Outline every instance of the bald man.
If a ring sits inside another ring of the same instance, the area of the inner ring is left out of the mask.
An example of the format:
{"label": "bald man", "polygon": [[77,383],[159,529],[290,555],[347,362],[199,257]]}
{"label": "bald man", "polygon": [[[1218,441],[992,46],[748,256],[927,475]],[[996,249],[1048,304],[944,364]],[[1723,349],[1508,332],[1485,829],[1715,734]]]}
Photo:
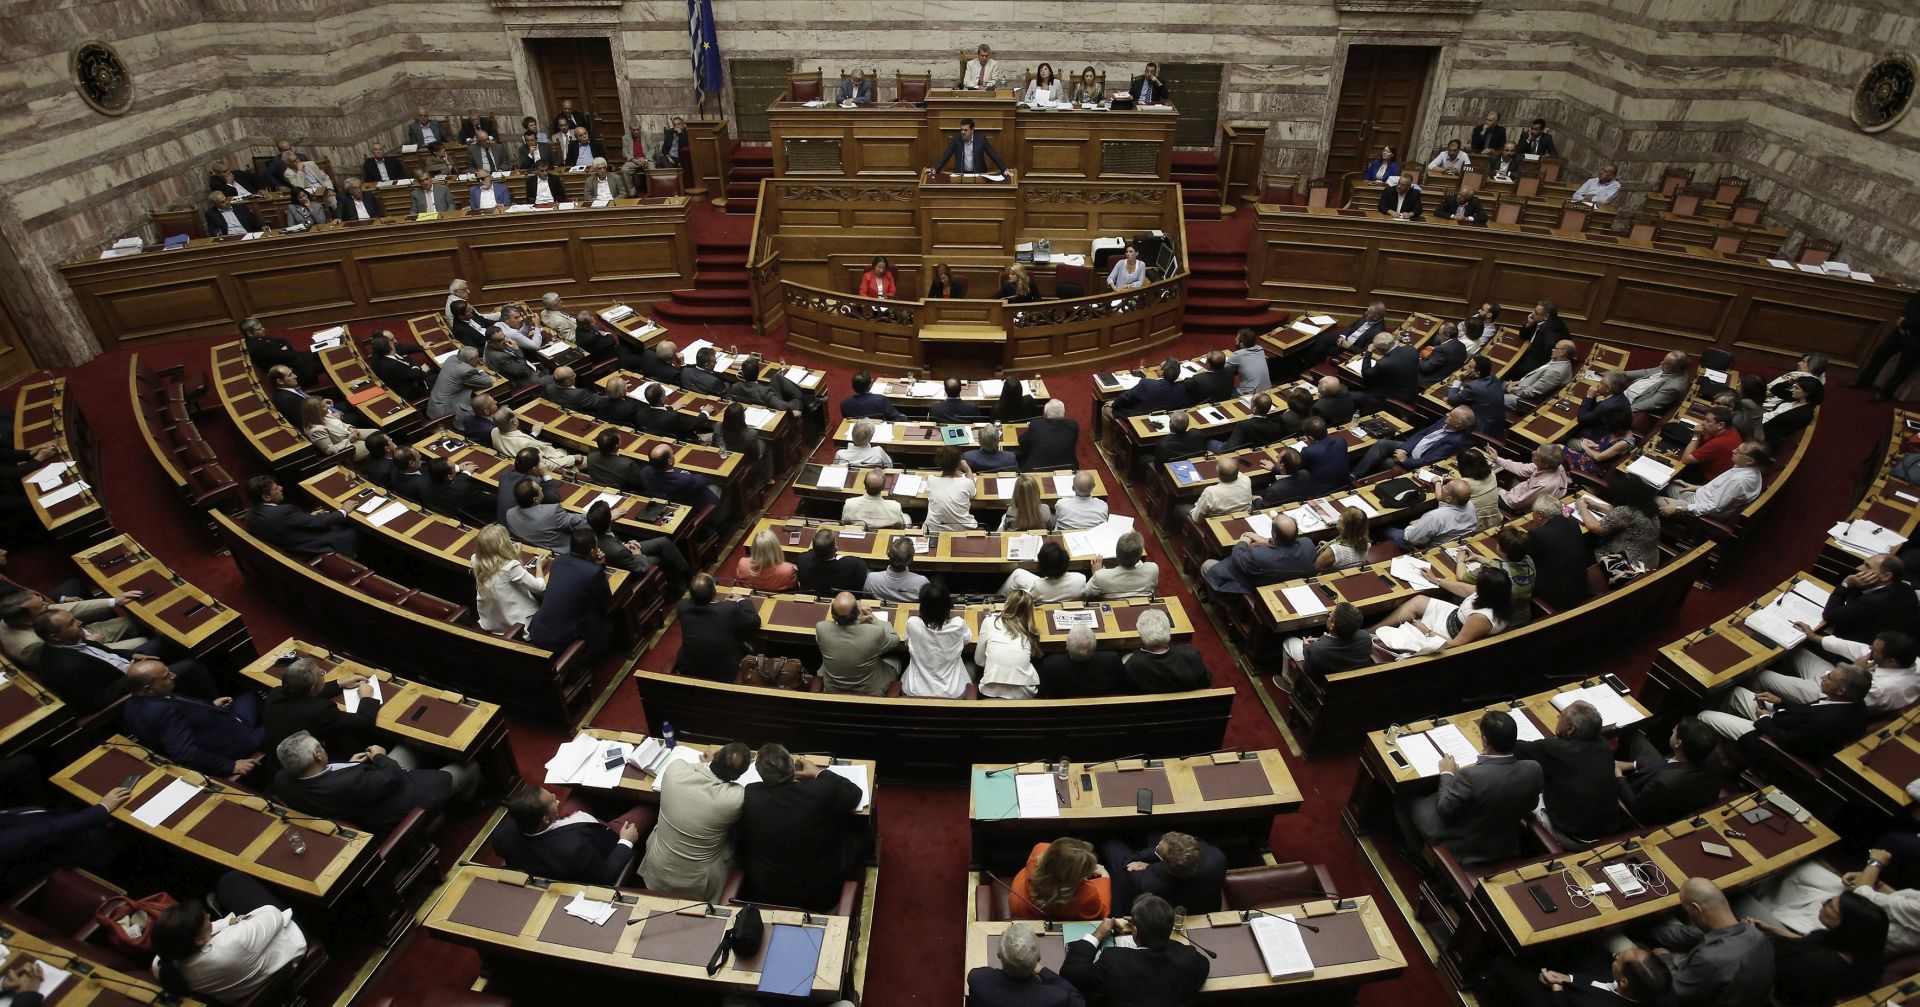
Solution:
{"label": "bald man", "polygon": [[1109,515],[1109,509],[1106,501],[1092,495],[1095,484],[1094,476],[1088,471],[1080,471],[1072,478],[1073,495],[1059,499],[1054,505],[1057,530],[1063,531],[1092,528],[1104,525]]}
{"label": "bald man", "polygon": [[1623,372],[1630,381],[1624,391],[1632,410],[1637,413],[1660,413],[1678,403],[1687,392],[1689,384],[1689,357],[1684,351],[1675,350],[1668,353],[1657,367]]}
{"label": "bald man", "polygon": [[876,618],[871,609],[860,604],[852,593],[843,591],[835,596],[830,608],[830,617],[816,624],[816,638],[822,655],[821,674],[828,692],[884,695],[892,682],[898,678],[902,665],[899,657],[893,653],[901,644],[889,622]]}
{"label": "bald man", "polygon": [[1453,541],[1473,533],[1478,527],[1477,513],[1472,504],[1472,487],[1463,479],[1456,478],[1440,482],[1434,490],[1438,506],[1415,520],[1404,528],[1387,528],[1384,536],[1408,553],[1419,552],[1440,544]]}
{"label": "bald man", "polygon": [[175,762],[213,776],[244,776],[258,767],[266,733],[261,725],[259,695],[250,692],[208,700],[179,695],[174,690],[176,675],[165,664],[151,658],[135,661],[125,673],[132,693],[122,714],[127,728],[142,742]]}
{"label": "bald man", "polygon": [[719,502],[722,498],[719,488],[710,486],[706,477],[676,468],[672,448],[657,443],[649,455],[649,466],[640,472],[639,480],[643,494],[696,508]]}
{"label": "bald man", "polygon": [[1253,494],[1249,480],[1241,477],[1239,462],[1234,458],[1229,457],[1218,459],[1216,482],[1203,491],[1190,511],[1195,520],[1202,521],[1211,516],[1246,510],[1251,506]]}
{"label": "bald man", "polygon": [[[131,692],[134,684],[126,675],[137,661],[153,661],[150,653],[121,654],[93,637],[81,620],[68,610],[47,608],[40,612],[33,622],[34,632],[42,642],[35,677],[77,713],[85,715],[104,708],[120,697]],[[196,661],[189,659],[176,662],[172,668],[189,693],[209,698],[216,695],[216,686],[210,673]]]}
{"label": "bald man", "polygon": [[1554,344],[1547,362],[1529,371],[1518,380],[1507,384],[1505,402],[1509,409],[1518,408],[1520,398],[1540,400],[1553,394],[1570,381],[1573,374],[1573,361],[1577,348],[1573,340],[1563,339]]}
{"label": "bald man", "polygon": [[1233,594],[1253,594],[1262,586],[1307,576],[1313,572],[1317,548],[1311,540],[1299,537],[1297,524],[1293,518],[1281,514],[1273,518],[1273,538],[1264,538],[1249,532],[1244,534],[1225,560],[1207,560],[1202,567],[1203,579],[1216,591]]}
{"label": "bald man", "polygon": [[1671,921],[1656,928],[1650,936],[1658,946],[1654,951],[1670,968],[1673,994],[1681,1004],[1769,1004],[1775,972],[1773,950],[1765,934],[1735,915],[1724,893],[1708,878],[1687,878],[1680,888],[1681,907],[1686,922]]}
{"label": "bald man", "polygon": [[1351,474],[1355,480],[1395,467],[1404,470],[1414,470],[1454,456],[1470,443],[1476,415],[1470,407],[1460,406],[1451,410],[1439,420],[1403,439],[1385,439],[1379,441],[1368,450]]}
{"label": "bald man", "polygon": [[567,408],[598,416],[605,412],[608,406],[608,398],[591,390],[577,387],[577,375],[573,368],[561,365],[541,381],[544,396],[549,400]]}

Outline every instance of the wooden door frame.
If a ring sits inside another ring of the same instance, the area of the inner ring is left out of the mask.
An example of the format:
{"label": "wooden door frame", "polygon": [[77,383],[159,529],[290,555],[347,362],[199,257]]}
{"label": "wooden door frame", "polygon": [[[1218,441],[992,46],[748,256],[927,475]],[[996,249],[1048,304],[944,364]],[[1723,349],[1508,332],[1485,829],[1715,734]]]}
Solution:
{"label": "wooden door frame", "polygon": [[[533,114],[545,124],[551,117],[553,105],[541,91],[543,82],[525,43],[529,40],[573,38],[603,39],[608,43],[618,90],[620,114],[614,137],[605,136],[604,122],[595,138],[603,144],[628,136],[632,119],[628,112],[632,86],[626,62],[617,47],[622,36],[621,21],[609,20],[560,25],[549,25],[510,21],[504,25],[516,84],[523,107],[522,115]],[[625,147],[624,142],[616,142],[614,146]]]}
{"label": "wooden door frame", "polygon": [[[1408,144],[1409,152],[1428,149],[1439,122],[1460,34],[1459,30],[1399,30],[1381,27],[1342,26],[1339,30],[1335,62],[1330,75],[1331,92],[1322,116],[1321,135],[1324,140],[1316,157],[1312,177],[1325,177],[1330,156],[1330,141],[1339,109],[1339,93],[1345,82],[1350,47],[1356,45],[1412,46],[1436,49],[1421,100],[1408,134],[1418,139],[1419,147]],[[1418,157],[1423,166],[1427,156],[1423,154]]]}

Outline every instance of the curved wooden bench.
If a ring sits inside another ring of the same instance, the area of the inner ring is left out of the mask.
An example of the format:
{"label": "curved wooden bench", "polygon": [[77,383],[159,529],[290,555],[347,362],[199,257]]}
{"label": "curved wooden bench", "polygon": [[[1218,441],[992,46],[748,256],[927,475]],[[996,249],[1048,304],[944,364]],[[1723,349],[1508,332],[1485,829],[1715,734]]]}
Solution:
{"label": "curved wooden bench", "polygon": [[653,735],[669,720],[680,737],[701,740],[737,739],[752,744],[778,739],[794,749],[876,760],[889,781],[955,783],[964,781],[973,763],[1008,763],[1059,758],[1062,746],[1072,747],[1076,759],[1095,761],[1144,754],[1169,757],[1221,749],[1235,691],[1228,687],[1167,694],[1050,700],[939,700],[788,691],[705,680],[661,672],[637,671],[634,677]]}
{"label": "curved wooden bench", "polygon": [[197,395],[190,390],[181,365],[157,371],[145,365],[135,353],[129,362],[129,393],[136,422],[149,451],[191,509],[202,510],[217,507],[230,510],[237,500],[238,484],[200,434],[193,417],[198,408]]}

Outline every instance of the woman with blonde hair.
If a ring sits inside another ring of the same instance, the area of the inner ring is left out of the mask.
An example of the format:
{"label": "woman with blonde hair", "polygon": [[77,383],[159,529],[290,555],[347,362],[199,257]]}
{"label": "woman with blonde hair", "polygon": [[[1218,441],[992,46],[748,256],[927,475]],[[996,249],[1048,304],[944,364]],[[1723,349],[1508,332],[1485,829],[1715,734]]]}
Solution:
{"label": "woman with blonde hair", "polygon": [[1013,880],[1009,908],[1013,919],[1088,920],[1104,919],[1111,914],[1111,878],[1098,862],[1091,844],[1081,839],[1066,837],[1047,843],[1039,843],[1032,848],[1027,863]]}
{"label": "woman with blonde hair", "polygon": [[332,455],[350,448],[354,451],[354,461],[364,460],[369,455],[363,439],[373,431],[354,428],[329,410],[326,400],[309,396],[302,401],[300,413],[302,431],[323,455]]}
{"label": "woman with blonde hair", "polygon": [[738,561],[735,572],[735,580],[746,584],[756,591],[777,591],[790,590],[798,586],[797,565],[786,561],[778,536],[770,529],[762,529],[752,541],[748,554]]}
{"label": "woman with blonde hair", "polygon": [[1040,485],[1035,477],[1029,474],[1022,474],[1016,479],[1010,507],[1004,516],[1000,526],[1001,532],[1031,532],[1050,531],[1054,530],[1055,520],[1051,507],[1042,501]]}
{"label": "woman with blonde hair", "polygon": [[1038,648],[1032,596],[1025,591],[1017,589],[1009,592],[1000,610],[981,617],[974,657],[982,669],[978,690],[983,697],[1004,699],[1029,699],[1037,696],[1040,682],[1032,659]]}
{"label": "woman with blonde hair", "polygon": [[503,525],[495,523],[482,528],[474,538],[474,551],[470,561],[476,587],[476,614],[481,627],[490,633],[505,634],[514,627],[527,625],[538,610],[541,597],[546,589],[545,579],[551,560],[551,555],[543,555],[539,561],[537,573],[529,571],[521,559],[519,548]]}
{"label": "woman with blonde hair", "polygon": [[1359,507],[1347,506],[1340,513],[1336,536],[1322,544],[1316,556],[1315,569],[1320,572],[1345,569],[1362,565],[1371,547],[1368,517]]}

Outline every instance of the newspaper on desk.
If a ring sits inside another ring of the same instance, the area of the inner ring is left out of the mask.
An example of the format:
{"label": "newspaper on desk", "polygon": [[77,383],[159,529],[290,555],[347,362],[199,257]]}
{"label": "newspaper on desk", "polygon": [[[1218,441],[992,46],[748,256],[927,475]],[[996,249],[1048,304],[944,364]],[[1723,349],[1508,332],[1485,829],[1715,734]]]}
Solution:
{"label": "newspaper on desk", "polygon": [[1044,541],[1042,535],[1032,534],[1021,534],[1008,537],[1008,559],[1013,562],[1027,562],[1036,560]]}
{"label": "newspaper on desk", "polygon": [[1097,631],[1099,624],[1099,614],[1096,609],[1074,609],[1056,610],[1051,613],[1052,626],[1056,632],[1067,633],[1077,628],[1084,628]]}
{"label": "newspaper on desk", "polygon": [[1858,555],[1868,556],[1897,551],[1904,543],[1904,537],[1874,522],[1863,519],[1838,522],[1829,529],[1829,534],[1841,548]]}

